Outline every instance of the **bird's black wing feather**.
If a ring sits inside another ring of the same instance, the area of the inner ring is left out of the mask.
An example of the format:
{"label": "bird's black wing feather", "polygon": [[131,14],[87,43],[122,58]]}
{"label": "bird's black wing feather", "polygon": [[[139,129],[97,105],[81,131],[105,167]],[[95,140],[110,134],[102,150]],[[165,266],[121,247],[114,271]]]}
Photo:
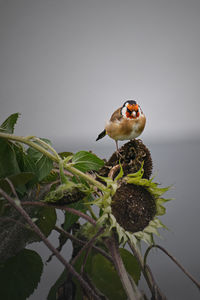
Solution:
{"label": "bird's black wing feather", "polygon": [[98,136],[96,140],[97,141],[102,138],[106,135],[106,130],[104,129]]}

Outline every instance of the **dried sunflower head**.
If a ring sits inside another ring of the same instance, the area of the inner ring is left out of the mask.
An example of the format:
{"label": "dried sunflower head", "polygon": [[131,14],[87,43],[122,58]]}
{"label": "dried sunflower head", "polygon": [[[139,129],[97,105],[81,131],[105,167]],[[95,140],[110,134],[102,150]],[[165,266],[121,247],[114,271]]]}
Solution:
{"label": "dried sunflower head", "polygon": [[154,217],[156,213],[156,205],[155,198],[147,189],[142,186],[131,184],[125,183],[127,182],[122,182],[122,183],[112,198],[111,209],[112,209],[112,213],[115,217],[117,222],[127,231],[134,233],[142,230],[147,227],[149,223]]}
{"label": "dried sunflower head", "polygon": [[[124,174],[124,176],[133,173],[137,172],[141,167],[143,163],[143,168],[144,172],[143,174],[143,178],[149,179],[152,173],[152,160],[150,152],[148,148],[144,145],[142,141],[138,139],[138,140],[135,139],[130,141],[122,146],[119,150],[120,160],[120,162],[122,166]],[[115,151],[113,154],[104,166],[99,172],[99,175],[106,177],[111,175],[112,169],[114,173],[112,177],[114,178],[118,173],[119,171],[119,167],[117,168],[115,167],[119,166],[119,156],[118,156]]]}
{"label": "dried sunflower head", "polygon": [[141,168],[136,172],[124,176],[122,166],[119,173],[115,179],[102,177],[99,178],[105,181],[107,187],[102,197],[98,198],[94,203],[101,208],[101,214],[97,224],[104,225],[107,229],[106,235],[113,229],[115,230],[119,238],[119,242],[124,243],[129,240],[137,245],[138,241],[142,240],[150,244],[153,243],[153,234],[159,235],[158,228],[166,228],[158,218],[157,216],[165,214],[165,208],[163,204],[170,199],[161,198],[163,194],[168,191],[169,187],[163,188],[159,188],[157,183],[153,182],[153,179],[145,179],[144,176],[143,162]]}

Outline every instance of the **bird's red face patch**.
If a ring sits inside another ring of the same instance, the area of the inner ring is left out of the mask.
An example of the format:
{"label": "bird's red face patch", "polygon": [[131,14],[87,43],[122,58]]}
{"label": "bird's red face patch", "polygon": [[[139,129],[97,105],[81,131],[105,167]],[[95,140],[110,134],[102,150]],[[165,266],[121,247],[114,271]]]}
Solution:
{"label": "bird's red face patch", "polygon": [[138,117],[139,117],[140,113],[139,115],[139,109],[138,104],[127,104],[126,117],[130,119],[134,119]]}

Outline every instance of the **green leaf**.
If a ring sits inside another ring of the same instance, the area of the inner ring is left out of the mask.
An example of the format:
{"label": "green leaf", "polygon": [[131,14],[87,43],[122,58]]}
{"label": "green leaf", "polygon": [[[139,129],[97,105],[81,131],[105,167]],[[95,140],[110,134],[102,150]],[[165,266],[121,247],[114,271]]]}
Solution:
{"label": "green leaf", "polygon": [[104,164],[104,161],[97,157],[96,155],[86,151],[80,151],[75,154],[72,159],[72,163],[74,164],[74,168],[75,167],[83,172],[86,172],[92,170],[98,171]]}
{"label": "green leaf", "polygon": [[[24,186],[26,183],[33,179],[34,175],[33,173],[28,172],[24,172],[22,173],[18,173],[20,174],[8,176],[8,178],[13,184],[15,188]],[[11,189],[9,183],[4,179],[0,179],[0,188],[2,188],[6,193],[10,193],[11,191]]]}
{"label": "green leaf", "polygon": [[0,266],[0,291],[1,299],[6,300],[24,300],[28,298],[33,292],[36,288],[40,280],[43,268],[43,264],[41,258],[35,251],[25,249],[21,251],[14,257],[8,259],[4,264]]}
{"label": "green leaf", "polygon": [[49,174],[53,167],[53,161],[47,157],[43,155],[42,155],[40,159],[36,162],[37,170],[37,174],[39,182],[40,181],[44,178]]}
{"label": "green leaf", "polygon": [[[47,238],[53,229],[56,223],[57,218],[55,209],[50,207],[41,207],[36,209],[35,209],[33,213],[29,214],[31,215],[31,218],[35,218],[37,221],[35,222],[36,224]],[[40,239],[37,234],[36,236],[33,232],[34,237],[33,241],[37,240],[41,240]]]}
{"label": "green leaf", "polygon": [[24,152],[22,156],[23,164],[23,170],[27,172],[31,172],[36,173],[37,171],[36,165],[34,160],[31,156],[31,155],[25,153]]}
{"label": "green leaf", "polygon": [[121,163],[120,164],[120,171],[118,175],[116,176],[115,181],[117,181],[122,178],[124,174],[123,169]]}
{"label": "green leaf", "polygon": [[14,132],[14,127],[18,119],[20,114],[19,113],[15,113],[11,115],[2,123],[1,127],[0,125],[0,130],[1,132],[12,133]]}
{"label": "green leaf", "polygon": [[[35,169],[36,175],[38,179],[38,181],[40,181],[45,178],[49,174],[53,167],[53,161],[48,157],[35,149],[31,148],[28,148],[27,152],[28,154],[29,155],[25,157],[26,161],[26,166],[30,168],[31,169]],[[45,139],[41,139],[44,140],[45,142],[49,141]],[[35,164],[35,168],[34,166]]]}
{"label": "green leaf", "polygon": [[156,210],[156,215],[159,215],[160,216],[165,214],[166,212],[166,208],[164,206],[160,205],[156,205],[157,211]]}
{"label": "green leaf", "polygon": [[89,271],[90,278],[99,290],[108,297],[108,299],[122,300],[126,300],[127,298],[126,294],[122,286],[121,282],[117,273],[112,263],[105,258],[101,255],[97,254],[93,256],[92,261],[91,268],[92,268],[90,273]]}
{"label": "green leaf", "polygon": [[63,159],[64,159],[70,156],[73,156],[73,153],[71,152],[61,152],[57,154],[62,158]]}
{"label": "green leaf", "polygon": [[[60,201],[60,203],[63,202],[68,203],[72,201],[73,202],[76,200],[78,201],[82,199],[83,198],[84,195],[80,190],[82,187],[82,185],[80,184],[75,184],[74,182],[70,181],[68,183],[60,185],[53,190],[48,193],[45,197],[43,201],[46,202],[50,202],[54,203]],[[78,196],[78,199],[77,199],[77,195]],[[82,198],[79,198],[80,197],[82,197]]]}
{"label": "green leaf", "polygon": [[0,178],[4,178],[10,175],[14,175],[20,173],[19,165],[18,164],[15,151],[14,152],[13,144],[4,139],[0,139]]}
{"label": "green leaf", "polygon": [[120,248],[119,251],[124,264],[127,271],[132,277],[136,284],[138,284],[140,277],[141,273],[141,269],[139,264],[136,258],[127,250],[123,248]]}
{"label": "green leaf", "polygon": [[[77,222],[80,217],[74,214],[67,212],[65,212],[65,220],[63,225],[62,226],[64,230],[68,231],[71,226],[76,222]],[[80,211],[85,212],[87,209],[83,202],[79,202],[72,204],[67,207],[73,208]]]}

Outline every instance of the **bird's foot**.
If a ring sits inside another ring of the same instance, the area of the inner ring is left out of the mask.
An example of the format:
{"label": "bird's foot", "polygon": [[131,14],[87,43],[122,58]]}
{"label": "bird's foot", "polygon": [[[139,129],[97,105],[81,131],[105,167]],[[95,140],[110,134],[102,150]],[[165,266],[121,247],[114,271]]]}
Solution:
{"label": "bird's foot", "polygon": [[115,151],[117,157],[118,157],[119,160],[123,158],[122,153],[121,155],[119,148],[117,151],[116,149],[116,153]]}

